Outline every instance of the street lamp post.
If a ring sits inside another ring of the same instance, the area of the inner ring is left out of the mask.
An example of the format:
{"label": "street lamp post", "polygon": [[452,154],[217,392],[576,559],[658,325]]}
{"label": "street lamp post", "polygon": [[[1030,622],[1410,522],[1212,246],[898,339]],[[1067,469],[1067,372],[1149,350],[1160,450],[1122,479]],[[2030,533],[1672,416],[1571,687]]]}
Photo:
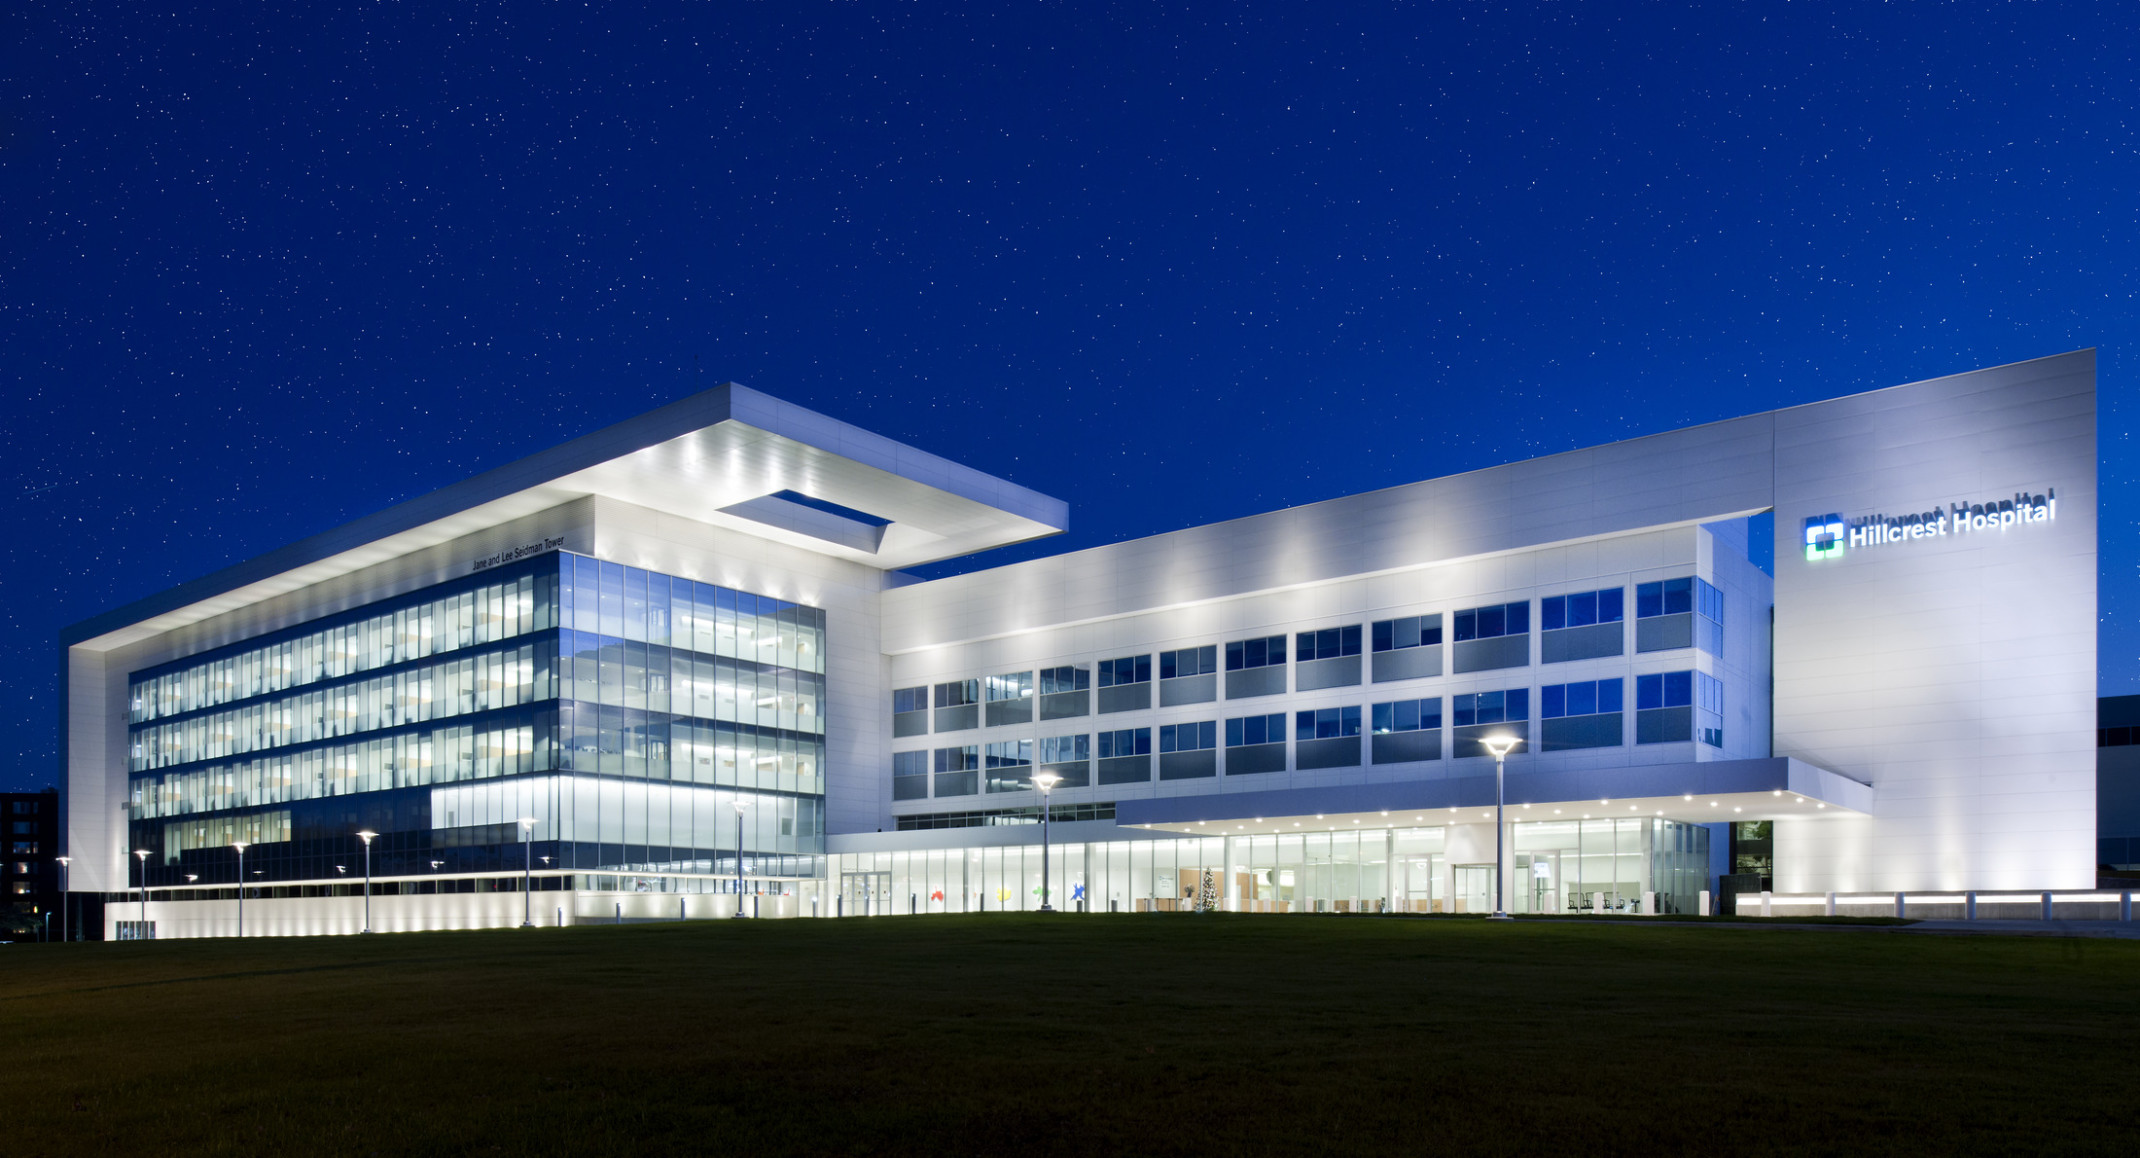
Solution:
{"label": "street lamp post", "polygon": [[66,942],[68,938],[68,909],[69,905],[68,872],[72,857],[66,856],[58,856],[53,859],[60,865],[62,874],[62,888],[61,892],[62,906],[62,942]]}
{"label": "street lamp post", "polygon": [[739,794],[734,803],[737,825],[737,863],[736,867],[737,887],[737,896],[736,909],[731,918],[739,919],[744,917],[743,907],[744,881],[744,824],[743,820],[748,804]]}
{"label": "street lamp post", "polygon": [[365,861],[364,917],[362,933],[369,934],[373,931],[370,920],[371,882],[371,857],[370,852],[372,840],[379,834],[370,830],[361,830],[356,835],[363,841]]}
{"label": "street lamp post", "polygon": [[139,873],[139,894],[140,900],[138,933],[145,937],[147,927],[146,916],[146,860],[150,854],[149,850],[139,849],[133,851],[140,864]]}
{"label": "street lamp post", "polygon": [[237,937],[243,938],[243,907],[245,883],[244,878],[243,859],[250,842],[240,840],[233,842],[232,847],[236,850],[237,862],[237,874],[239,889],[237,917]]}
{"label": "street lamp post", "polygon": [[1049,839],[1051,789],[1061,780],[1060,775],[1044,771],[1032,777],[1033,783],[1043,794],[1043,879],[1041,912],[1054,912],[1051,902],[1050,844]]}
{"label": "street lamp post", "polygon": [[1484,738],[1481,742],[1496,758],[1496,851],[1495,874],[1495,909],[1489,920],[1510,920],[1505,903],[1504,861],[1505,855],[1503,844],[1505,837],[1505,756],[1523,739],[1510,735],[1502,734]]}
{"label": "street lamp post", "polygon": [[538,818],[524,817],[518,818],[518,823],[522,826],[524,837],[524,928],[532,928],[531,908],[532,898],[532,829]]}

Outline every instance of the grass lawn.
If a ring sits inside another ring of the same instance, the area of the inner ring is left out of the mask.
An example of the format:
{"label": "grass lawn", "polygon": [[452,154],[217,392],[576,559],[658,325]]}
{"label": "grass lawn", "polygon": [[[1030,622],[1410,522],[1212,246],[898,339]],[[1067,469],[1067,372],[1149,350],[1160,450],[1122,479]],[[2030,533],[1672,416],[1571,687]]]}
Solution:
{"label": "grass lawn", "polygon": [[2140,942],[1575,923],[1232,916],[988,917],[732,922],[271,940],[0,947],[0,1151],[17,1158],[43,1154],[755,1154],[1362,1153],[2130,1152],[2140,1141]]}

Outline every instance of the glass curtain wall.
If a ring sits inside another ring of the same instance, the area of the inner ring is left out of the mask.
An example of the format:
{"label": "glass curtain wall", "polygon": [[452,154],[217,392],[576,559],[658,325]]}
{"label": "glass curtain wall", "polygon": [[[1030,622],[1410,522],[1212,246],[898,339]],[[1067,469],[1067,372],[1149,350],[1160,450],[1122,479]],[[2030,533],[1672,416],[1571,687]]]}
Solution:
{"label": "glass curtain wall", "polygon": [[[1491,910],[1491,866],[1451,866],[1446,859],[1446,828],[1426,827],[1313,833],[1123,841],[1053,846],[1053,883],[1057,909],[1098,913],[1191,912],[1207,875],[1222,908],[1255,913],[1481,913]],[[1516,913],[1641,912],[1645,894],[1653,893],[1657,912],[1694,912],[1707,878],[1707,829],[1653,818],[1512,824],[1513,873],[1509,881],[1509,908]],[[831,873],[842,881],[843,915],[892,915],[1032,911],[1041,905],[1041,848],[1024,846],[852,854],[831,856]]]}
{"label": "glass curtain wall", "polygon": [[[733,873],[737,859],[736,802],[744,803],[742,848],[746,872],[811,877],[822,873],[825,617],[818,609],[559,551],[136,674],[130,679],[131,847],[152,849],[161,876],[235,880],[235,855],[220,833],[254,834],[246,874],[261,881],[346,874],[363,827],[382,833],[372,849],[378,874],[505,870],[522,864],[517,816],[534,816],[542,868]],[[505,798],[530,801],[504,820],[467,821]],[[440,791],[439,786],[500,780],[497,790]]]}

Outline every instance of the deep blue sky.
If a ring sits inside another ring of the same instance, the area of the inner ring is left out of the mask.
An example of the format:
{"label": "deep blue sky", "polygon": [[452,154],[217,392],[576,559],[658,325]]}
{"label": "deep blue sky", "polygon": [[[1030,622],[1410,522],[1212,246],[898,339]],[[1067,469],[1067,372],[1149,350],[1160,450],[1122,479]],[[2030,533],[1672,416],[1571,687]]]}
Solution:
{"label": "deep blue sky", "polygon": [[22,4],[0,41],[0,671],[0,787],[52,782],[60,626],[729,378],[1071,500],[1074,530],[1040,550],[1090,545],[1754,411],[2091,345],[2102,347],[2104,691],[2140,691],[2128,365],[2140,266],[2133,10],[2114,5],[1310,6],[1025,5],[957,8],[700,2],[660,8],[540,5],[195,5],[174,16],[112,5]]}

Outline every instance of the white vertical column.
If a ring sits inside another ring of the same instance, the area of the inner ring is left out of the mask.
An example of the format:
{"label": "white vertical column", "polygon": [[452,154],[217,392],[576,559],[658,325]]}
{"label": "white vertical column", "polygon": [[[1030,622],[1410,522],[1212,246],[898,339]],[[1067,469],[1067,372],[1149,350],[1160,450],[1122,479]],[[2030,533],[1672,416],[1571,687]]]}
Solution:
{"label": "white vertical column", "polygon": [[1384,832],[1385,856],[1384,912],[1400,911],[1402,905],[1401,890],[1402,877],[1397,859],[1395,831],[1393,827]]}
{"label": "white vertical column", "polygon": [[1236,869],[1237,848],[1236,837],[1230,835],[1223,837],[1222,870],[1224,874],[1223,891],[1223,912],[1240,912],[1240,899]]}

